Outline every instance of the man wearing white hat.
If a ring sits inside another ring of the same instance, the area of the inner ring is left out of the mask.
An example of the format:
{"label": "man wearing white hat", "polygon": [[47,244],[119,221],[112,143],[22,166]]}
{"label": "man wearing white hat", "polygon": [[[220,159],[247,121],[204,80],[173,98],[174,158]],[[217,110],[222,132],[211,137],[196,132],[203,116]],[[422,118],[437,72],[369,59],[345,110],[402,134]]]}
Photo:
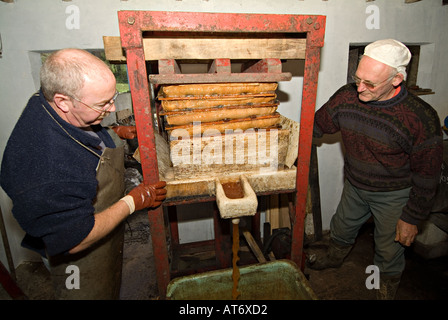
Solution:
{"label": "man wearing white hat", "polygon": [[381,299],[394,299],[405,265],[404,251],[406,246],[410,246],[418,232],[418,224],[426,219],[431,209],[440,176],[442,160],[442,137],[440,121],[436,112],[431,106],[419,98],[408,92],[403,82],[406,78],[406,68],[411,58],[411,54],[406,46],[395,40],[387,39],[374,42],[366,47],[354,77],[354,83],[343,86],[315,114],[314,137],[340,132],[345,146],[344,165],[345,182],[341,200],[330,224],[330,245],[325,255],[307,261],[310,268],[318,270],[339,267],[350,251],[361,226],[373,215],[375,226],[375,250],[374,263],[380,270],[381,279],[377,297]]}

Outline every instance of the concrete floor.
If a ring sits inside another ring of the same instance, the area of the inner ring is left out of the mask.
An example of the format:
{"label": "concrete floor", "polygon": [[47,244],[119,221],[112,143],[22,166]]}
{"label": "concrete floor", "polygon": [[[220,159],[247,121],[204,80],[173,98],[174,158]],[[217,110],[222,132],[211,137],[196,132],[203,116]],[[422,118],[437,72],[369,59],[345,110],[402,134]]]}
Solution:
{"label": "concrete floor", "polygon": [[[366,288],[365,284],[366,278],[370,275],[365,273],[366,267],[372,264],[373,250],[373,229],[371,224],[367,224],[361,231],[356,244],[341,268],[316,271],[305,268],[304,273],[308,277],[310,286],[321,300],[370,300],[375,299],[375,292]],[[138,214],[130,217],[126,225],[123,271],[122,286],[120,298],[124,300],[153,300],[158,298],[150,234],[146,214]],[[396,299],[405,300],[431,300],[448,299],[448,257],[444,257],[430,260],[425,260],[408,250],[407,255],[407,265]],[[42,263],[36,262],[22,264],[16,269],[18,284],[30,300],[48,300],[53,298],[49,275]],[[323,249],[328,242],[328,238],[324,236],[323,240],[308,245],[305,250],[308,253],[314,253]],[[6,292],[0,286],[0,299],[5,300],[10,299]]]}
{"label": "concrete floor", "polygon": [[[319,298],[325,300],[371,300],[376,299],[375,294],[375,289],[367,290],[365,283],[367,278],[371,273],[366,273],[366,267],[373,264],[373,223],[368,223],[361,230],[356,243],[352,250],[345,260],[343,265],[337,269],[329,269],[317,271],[306,268],[304,273],[308,275],[311,286]],[[415,254],[413,250],[408,248],[405,253],[406,257],[406,267],[396,296],[396,300],[444,300],[448,299],[448,256],[426,260]],[[310,244],[306,250],[307,253],[314,253],[324,248],[328,243],[328,235],[324,240]]]}

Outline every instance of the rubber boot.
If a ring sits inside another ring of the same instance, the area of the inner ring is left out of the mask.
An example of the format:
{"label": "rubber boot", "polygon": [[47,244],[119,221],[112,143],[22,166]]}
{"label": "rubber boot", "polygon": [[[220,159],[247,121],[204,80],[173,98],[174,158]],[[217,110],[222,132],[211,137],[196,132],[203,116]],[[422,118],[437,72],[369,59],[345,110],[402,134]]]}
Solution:
{"label": "rubber boot", "polygon": [[380,287],[376,292],[376,296],[377,300],[394,300],[396,295],[397,290],[399,286],[401,279],[401,274],[394,276],[386,276],[380,275]]}
{"label": "rubber boot", "polygon": [[352,248],[352,245],[341,245],[337,243],[331,239],[329,246],[325,255],[319,256],[313,261],[308,261],[308,266],[312,269],[317,270],[321,270],[329,268],[339,268],[342,264],[345,258],[349,253]]}

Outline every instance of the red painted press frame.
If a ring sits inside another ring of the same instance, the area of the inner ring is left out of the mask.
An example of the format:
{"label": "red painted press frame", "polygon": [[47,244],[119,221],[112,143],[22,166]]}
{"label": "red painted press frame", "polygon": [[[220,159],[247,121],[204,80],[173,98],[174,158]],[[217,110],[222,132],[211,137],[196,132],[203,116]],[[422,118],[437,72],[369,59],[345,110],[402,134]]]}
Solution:
{"label": "red painted press frame", "polygon": [[[159,180],[159,176],[153,127],[153,115],[151,111],[151,103],[150,90],[143,46],[143,31],[164,31],[211,32],[254,33],[258,32],[271,33],[306,33],[306,48],[300,120],[300,132],[297,164],[296,187],[292,233],[291,259],[302,269],[304,263],[303,255],[304,222],[307,196],[312,138],[319,69],[320,65],[320,50],[324,43],[326,17],[317,15],[258,14],[214,13],[180,12],[148,11],[118,11],[121,44],[126,56],[130,87],[136,123],[140,154],[144,180],[149,183],[154,183]],[[147,211],[152,239],[159,293],[160,297],[165,297],[167,286],[170,280],[170,269],[163,211],[162,207]]]}

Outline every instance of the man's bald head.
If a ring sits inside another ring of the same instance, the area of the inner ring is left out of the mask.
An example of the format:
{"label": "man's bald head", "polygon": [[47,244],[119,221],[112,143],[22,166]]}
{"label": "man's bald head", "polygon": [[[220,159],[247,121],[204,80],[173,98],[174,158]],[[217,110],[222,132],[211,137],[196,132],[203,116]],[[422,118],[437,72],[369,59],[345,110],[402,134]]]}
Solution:
{"label": "man's bald head", "polygon": [[83,98],[79,94],[86,80],[96,80],[100,81],[114,77],[107,65],[101,60],[87,51],[79,49],[68,48],[57,51],[48,56],[41,69],[40,76],[41,88],[46,100],[52,102],[55,94],[58,93],[73,97]]}

